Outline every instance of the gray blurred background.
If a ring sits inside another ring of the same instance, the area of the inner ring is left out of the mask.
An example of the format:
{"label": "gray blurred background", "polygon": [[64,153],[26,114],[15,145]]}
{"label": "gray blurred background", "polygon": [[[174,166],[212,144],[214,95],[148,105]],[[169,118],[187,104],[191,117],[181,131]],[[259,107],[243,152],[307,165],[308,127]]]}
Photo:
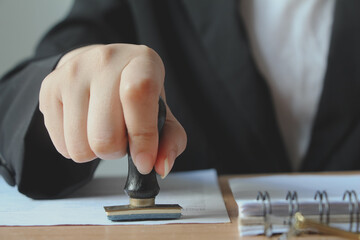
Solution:
{"label": "gray blurred background", "polygon": [[[32,54],[37,43],[46,31],[53,25],[65,16],[71,7],[73,0],[0,0],[0,77],[22,60],[28,57]],[[124,158],[119,160],[102,161],[96,173],[97,176],[122,175],[126,175],[127,171],[127,162]]]}

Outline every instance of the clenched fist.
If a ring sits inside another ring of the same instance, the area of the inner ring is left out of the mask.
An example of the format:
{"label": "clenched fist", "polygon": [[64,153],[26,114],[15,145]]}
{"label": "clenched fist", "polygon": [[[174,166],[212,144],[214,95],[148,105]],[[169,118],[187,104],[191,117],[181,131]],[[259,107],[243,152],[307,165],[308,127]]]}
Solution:
{"label": "clenched fist", "polygon": [[56,149],[65,157],[80,163],[90,161],[98,157],[104,159],[114,159],[122,157],[126,154],[128,143],[136,168],[143,174],[147,174],[155,167],[156,172],[164,177],[169,173],[177,156],[183,152],[186,146],[186,134],[183,128],[173,115],[168,107],[166,121],[159,141],[157,126],[158,100],[161,95],[165,102],[164,80],[165,70],[161,59],[156,52],[145,46],[125,44],[112,44],[110,45],[92,45],[74,50],[65,55],[59,62],[56,69],[43,80],[40,92],[40,110],[44,116],[46,128]]}

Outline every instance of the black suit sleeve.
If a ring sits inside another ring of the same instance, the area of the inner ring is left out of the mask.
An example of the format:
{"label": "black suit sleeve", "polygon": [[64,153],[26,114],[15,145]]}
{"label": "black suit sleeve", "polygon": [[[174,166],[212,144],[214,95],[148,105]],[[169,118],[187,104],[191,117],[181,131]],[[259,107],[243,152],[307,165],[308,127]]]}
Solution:
{"label": "black suit sleeve", "polygon": [[118,0],[77,0],[66,18],[47,33],[36,49],[35,55],[4,76],[0,81],[0,173],[10,185],[17,185],[20,192],[32,198],[56,198],[65,196],[90,180],[98,164],[98,160],[83,164],[77,164],[70,160],[63,158],[55,149],[44,126],[42,114],[38,111],[38,97],[42,80],[52,71],[63,54],[81,46],[100,43],[104,44],[117,42],[136,43],[131,13],[126,2]]}

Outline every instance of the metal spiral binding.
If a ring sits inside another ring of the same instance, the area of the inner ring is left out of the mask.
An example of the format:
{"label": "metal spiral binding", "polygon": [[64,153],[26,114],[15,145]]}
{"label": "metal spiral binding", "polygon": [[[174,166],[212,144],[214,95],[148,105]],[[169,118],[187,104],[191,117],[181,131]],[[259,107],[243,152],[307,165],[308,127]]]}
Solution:
{"label": "metal spiral binding", "polygon": [[[328,199],[328,196],[326,191],[317,191],[315,194],[314,198],[316,201],[318,196],[319,198],[319,212],[320,222],[323,223],[323,220],[324,210],[326,215],[326,219],[325,223],[328,224],[329,224],[330,220],[330,207]],[[325,203],[323,203],[323,198],[325,201]]]}
{"label": "metal spiral binding", "polygon": [[288,200],[289,218],[288,224],[291,225],[292,225],[293,219],[294,214],[299,211],[299,208],[298,195],[296,191],[290,192],[292,191],[288,191],[286,196],[286,200]]}
{"label": "metal spiral binding", "polygon": [[[359,233],[360,231],[360,204],[358,196],[354,190],[346,190],[343,195],[343,202],[348,198],[349,229],[349,232],[345,232],[346,234]],[[264,234],[268,237],[272,236],[273,232],[273,223],[279,223],[279,216],[272,216],[272,204],[270,198],[270,194],[266,191],[260,192],[259,190],[256,200],[261,201],[264,220]],[[288,213],[289,221],[283,221],[282,224],[289,224],[291,233],[290,236],[289,232],[281,235],[280,239],[287,239],[287,237],[299,234],[300,230],[294,228],[293,224],[293,220],[296,213],[299,212],[300,208],[298,197],[298,193],[295,191],[288,191],[286,195],[286,199],[288,202]],[[318,207],[319,213],[320,223],[324,224],[329,225],[330,221],[330,205],[327,192],[317,190],[313,198],[319,202]],[[332,231],[341,231],[341,230],[327,226],[323,225],[322,229],[327,228],[327,232],[330,228]],[[353,235],[357,237],[356,239],[360,239],[360,235]],[[354,224],[356,224],[354,230],[353,228]],[[344,231],[340,234],[344,235]],[[316,224],[315,228],[319,226]],[[311,221],[307,220],[309,222]]]}
{"label": "metal spiral binding", "polygon": [[272,207],[269,193],[266,191],[262,192],[258,192],[257,198],[256,199],[257,201],[261,200],[262,201],[262,205],[264,220],[264,234],[268,237],[272,236],[273,232],[272,231],[272,224],[270,220],[270,216],[272,213]]}
{"label": "metal spiral binding", "polygon": [[[348,190],[344,192],[343,198],[344,202],[346,198],[348,195],[349,201],[349,208],[348,206],[349,212],[350,223],[349,226],[349,231],[352,231],[353,227],[353,221],[354,223],[353,216],[355,213],[356,215],[356,232],[359,232],[359,203],[357,195],[355,191],[353,190],[350,191]],[[354,198],[354,202],[353,200]]]}

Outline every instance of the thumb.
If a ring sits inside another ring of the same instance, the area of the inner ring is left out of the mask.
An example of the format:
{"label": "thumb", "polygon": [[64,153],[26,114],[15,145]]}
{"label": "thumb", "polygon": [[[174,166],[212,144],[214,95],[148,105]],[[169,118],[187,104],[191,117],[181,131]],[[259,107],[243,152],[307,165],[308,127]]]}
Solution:
{"label": "thumb", "polygon": [[184,129],[171,112],[167,106],[167,117],[163,128],[160,137],[158,152],[155,164],[155,171],[163,178],[165,178],[173,167],[176,157],[178,156],[185,150],[187,142],[187,138],[186,133]]}

